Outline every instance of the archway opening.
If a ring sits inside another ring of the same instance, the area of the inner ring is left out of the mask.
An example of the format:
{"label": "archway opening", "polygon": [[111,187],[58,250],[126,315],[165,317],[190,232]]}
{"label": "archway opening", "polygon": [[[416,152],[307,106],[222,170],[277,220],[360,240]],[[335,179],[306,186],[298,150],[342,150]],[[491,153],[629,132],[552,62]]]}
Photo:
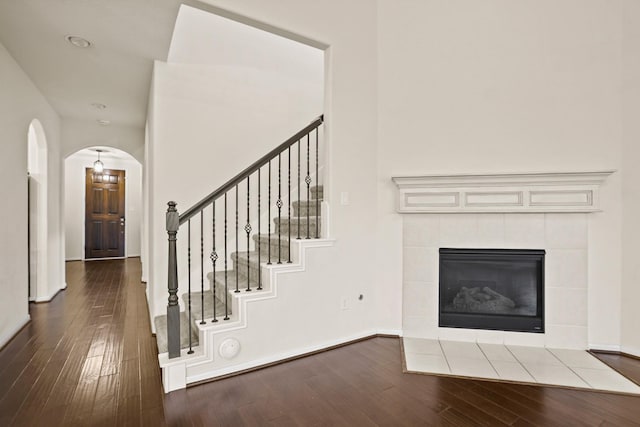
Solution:
{"label": "archway opening", "polygon": [[47,163],[48,155],[46,138],[42,124],[35,118],[29,125],[27,138],[28,144],[27,168],[28,172],[28,210],[29,214],[28,221],[28,262],[29,266],[28,285],[29,301],[36,301],[39,297],[46,296],[48,287],[47,280],[47,249],[48,229],[47,225],[48,211],[48,185]]}
{"label": "archway opening", "polygon": [[[103,146],[93,146],[74,152],[65,159],[65,201],[64,205],[65,225],[65,261],[71,261],[108,258],[136,257],[141,256],[142,198],[142,165],[131,154],[113,147]],[[122,234],[123,246],[121,256],[87,257],[87,239],[91,233],[87,233],[87,227],[91,228],[87,221],[87,207],[93,208],[94,203],[87,204],[87,176],[92,177],[93,164],[98,158],[98,150],[100,150],[100,159],[108,176],[113,176],[112,171],[122,171],[121,175],[125,178],[123,188],[124,196],[121,202],[123,207],[122,215],[118,215],[116,227],[116,232]]]}

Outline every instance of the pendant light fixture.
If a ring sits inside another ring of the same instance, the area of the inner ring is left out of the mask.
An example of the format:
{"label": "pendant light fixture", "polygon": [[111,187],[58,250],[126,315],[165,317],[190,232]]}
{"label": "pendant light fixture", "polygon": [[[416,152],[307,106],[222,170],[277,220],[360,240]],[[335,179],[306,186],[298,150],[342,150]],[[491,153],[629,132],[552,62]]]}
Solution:
{"label": "pendant light fixture", "polygon": [[93,169],[94,173],[102,173],[104,169],[104,166],[100,159],[100,153],[103,151],[100,149],[99,149],[94,150],[98,152],[98,160],[95,161],[93,165]]}

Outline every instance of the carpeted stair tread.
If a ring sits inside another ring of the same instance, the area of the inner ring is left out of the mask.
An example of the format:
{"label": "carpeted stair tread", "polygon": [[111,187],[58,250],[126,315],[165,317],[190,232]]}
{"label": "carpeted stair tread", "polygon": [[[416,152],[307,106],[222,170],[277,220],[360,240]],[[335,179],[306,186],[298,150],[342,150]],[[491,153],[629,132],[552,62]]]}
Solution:
{"label": "carpeted stair tread", "polygon": [[[181,348],[184,349],[189,347],[188,334],[190,329],[192,341],[192,346],[197,346],[199,343],[198,328],[189,328],[188,315],[186,311],[182,311],[180,314],[180,326]],[[165,314],[154,318],[154,322],[156,329],[156,339],[159,353],[166,353],[168,348],[167,335],[167,318]]]}

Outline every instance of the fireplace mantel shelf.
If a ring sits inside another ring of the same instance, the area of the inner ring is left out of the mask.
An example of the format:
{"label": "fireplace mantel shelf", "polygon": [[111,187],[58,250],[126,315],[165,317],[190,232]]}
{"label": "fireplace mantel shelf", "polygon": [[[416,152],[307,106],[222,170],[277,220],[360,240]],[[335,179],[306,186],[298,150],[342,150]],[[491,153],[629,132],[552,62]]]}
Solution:
{"label": "fireplace mantel shelf", "polygon": [[430,175],[392,178],[399,190],[399,199],[398,212],[403,213],[500,213],[511,212],[534,213],[559,212],[593,212],[600,211],[599,202],[599,187],[614,170],[603,171],[543,173],[475,174],[441,175]]}

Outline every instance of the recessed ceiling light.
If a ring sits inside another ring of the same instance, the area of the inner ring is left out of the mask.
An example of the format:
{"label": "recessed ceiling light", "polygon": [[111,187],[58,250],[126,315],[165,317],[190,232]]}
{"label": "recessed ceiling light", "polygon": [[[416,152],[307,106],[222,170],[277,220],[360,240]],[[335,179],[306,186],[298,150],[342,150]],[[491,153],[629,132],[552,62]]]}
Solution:
{"label": "recessed ceiling light", "polygon": [[101,125],[106,126],[111,124],[110,120],[100,119],[98,119],[97,122]]}
{"label": "recessed ceiling light", "polygon": [[91,106],[99,110],[102,110],[106,108],[106,105],[101,103],[97,103],[97,102],[95,103],[91,103]]}
{"label": "recessed ceiling light", "polygon": [[79,36],[68,35],[65,37],[68,42],[77,47],[82,48],[87,48],[91,46],[91,42]]}

